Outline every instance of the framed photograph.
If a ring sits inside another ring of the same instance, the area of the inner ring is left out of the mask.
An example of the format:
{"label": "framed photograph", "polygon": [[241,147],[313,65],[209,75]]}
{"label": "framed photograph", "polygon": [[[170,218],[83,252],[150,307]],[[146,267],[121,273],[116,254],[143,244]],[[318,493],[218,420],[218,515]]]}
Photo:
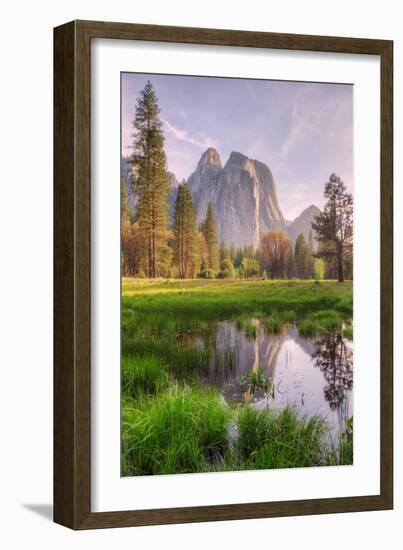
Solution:
{"label": "framed photograph", "polygon": [[380,40],[81,21],[72,21],[54,30],[54,521],[74,529],[82,529],[391,509],[393,505],[393,424],[392,327],[393,42]]}

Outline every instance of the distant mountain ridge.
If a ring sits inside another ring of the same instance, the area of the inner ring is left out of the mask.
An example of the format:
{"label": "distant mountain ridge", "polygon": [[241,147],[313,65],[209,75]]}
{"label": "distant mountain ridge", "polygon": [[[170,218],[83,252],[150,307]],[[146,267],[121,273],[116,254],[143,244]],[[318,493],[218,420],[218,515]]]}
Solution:
{"label": "distant mountain ridge", "polygon": [[[218,238],[228,245],[244,246],[249,245],[258,246],[261,235],[270,229],[278,229],[287,233],[293,244],[300,232],[308,239],[312,221],[321,211],[314,205],[310,205],[294,220],[285,220],[278,200],[275,182],[269,167],[261,161],[251,159],[239,152],[233,151],[223,167],[218,151],[210,146],[202,155],[194,171],[187,180],[193,197],[197,214],[197,222],[200,223],[204,220],[210,201],[216,214]],[[130,207],[134,212],[136,200],[130,182],[131,165],[129,158],[122,158],[122,169],[125,176],[128,199]],[[168,172],[171,193],[169,198],[170,215],[172,219],[179,182],[173,173]]]}
{"label": "distant mountain ridge", "polygon": [[[126,192],[128,199],[129,207],[134,215],[136,208],[137,199],[133,191],[131,181],[132,179],[133,169],[130,157],[122,157],[121,162],[121,168],[125,181],[126,188]],[[170,216],[172,217],[175,202],[178,188],[180,183],[176,177],[173,173],[168,171],[167,173],[169,181],[170,193],[168,200],[170,207]]]}
{"label": "distant mountain ridge", "polygon": [[129,206],[133,214],[134,213],[136,205],[137,200],[133,192],[131,184],[132,165],[129,157],[122,157],[121,162],[121,172],[124,177],[125,182],[126,186],[126,192]]}
{"label": "distant mountain ridge", "polygon": [[287,228],[287,232],[291,240],[295,243],[298,235],[302,233],[307,242],[309,238],[309,234],[312,229],[311,224],[314,220],[315,216],[319,215],[321,211],[318,207],[312,204],[308,207],[296,218],[295,218]]}

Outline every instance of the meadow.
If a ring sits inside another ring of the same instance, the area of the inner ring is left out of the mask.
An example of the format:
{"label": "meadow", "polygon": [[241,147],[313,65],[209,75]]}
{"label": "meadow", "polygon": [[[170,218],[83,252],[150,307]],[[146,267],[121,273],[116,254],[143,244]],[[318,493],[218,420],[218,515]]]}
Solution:
{"label": "meadow", "polygon": [[[294,327],[300,338],[327,338],[331,335],[352,340],[352,283],[348,281],[341,284],[333,281],[209,280],[179,280],[122,278],[122,476],[274,468],[303,467],[352,463],[352,418],[348,419],[338,439],[328,437],[329,427],[325,416],[303,414],[290,403],[282,407],[262,406],[263,398],[257,403],[256,394],[268,398],[276,390],[273,381],[267,374],[267,365],[258,364],[239,373],[241,358],[233,344],[233,333],[241,334],[244,345],[252,347],[258,338],[279,339],[288,327]],[[223,323],[231,323],[229,345],[217,344],[218,329],[222,331]],[[223,379],[227,386],[240,386],[238,399],[228,399],[223,391]]]}

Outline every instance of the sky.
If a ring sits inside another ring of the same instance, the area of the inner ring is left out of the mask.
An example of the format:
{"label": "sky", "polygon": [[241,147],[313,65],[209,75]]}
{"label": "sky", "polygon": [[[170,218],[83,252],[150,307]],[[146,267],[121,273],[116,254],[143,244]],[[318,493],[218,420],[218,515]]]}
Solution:
{"label": "sky", "polygon": [[165,148],[169,171],[174,173],[179,181],[187,179],[194,170],[203,152],[209,147],[215,147],[220,155],[223,167],[232,151],[238,151],[254,159],[264,162],[271,169],[275,182],[280,205],[286,219],[292,220],[311,204],[322,207],[324,203],[323,195],[324,185],[333,171],[343,180],[351,193],[353,185],[353,86],[348,84],[311,83],[228,78],[122,73],[122,155],[130,155],[131,149],[136,100],[148,80],[151,81],[158,98],[165,139]]}

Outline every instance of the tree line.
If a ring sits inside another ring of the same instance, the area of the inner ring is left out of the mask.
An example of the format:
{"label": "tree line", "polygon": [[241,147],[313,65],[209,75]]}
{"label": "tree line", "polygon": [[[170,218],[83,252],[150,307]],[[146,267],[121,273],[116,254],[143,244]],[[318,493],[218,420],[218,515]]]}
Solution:
{"label": "tree line", "polygon": [[336,278],[340,281],[352,277],[352,198],[339,178],[333,173],[325,187],[326,204],[320,215],[315,218],[308,239],[301,233],[293,245],[284,231],[271,229],[262,235],[257,250],[252,246],[238,247],[218,242],[216,217],[213,207],[210,202],[203,223],[197,225],[195,207],[190,189],[185,180],[179,185],[173,212],[173,220],[169,220],[169,196],[170,192],[162,126],[159,116],[158,98],[149,80],[137,100],[134,122],[131,186],[136,199],[136,213],[133,218],[128,202],[125,181],[122,175],[121,187],[122,244],[121,249],[123,275],[139,277],[218,278],[249,278],[258,277],[276,279],[289,278],[313,279]]}

